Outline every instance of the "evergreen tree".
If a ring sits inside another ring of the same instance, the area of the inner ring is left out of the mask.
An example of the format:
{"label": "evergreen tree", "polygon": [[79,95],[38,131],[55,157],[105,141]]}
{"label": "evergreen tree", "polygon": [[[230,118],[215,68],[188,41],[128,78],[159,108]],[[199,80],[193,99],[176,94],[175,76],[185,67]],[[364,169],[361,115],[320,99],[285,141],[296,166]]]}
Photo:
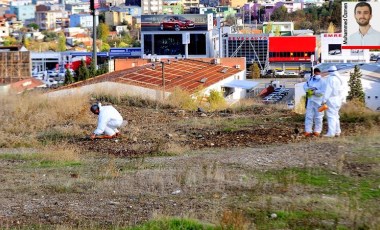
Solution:
{"label": "evergreen tree", "polygon": [[74,79],[72,74],[70,70],[67,68],[65,74],[65,78],[64,83],[65,85],[69,84],[74,83]]}
{"label": "evergreen tree", "polygon": [[89,78],[89,71],[87,67],[86,62],[82,59],[80,66],[78,70],[78,81],[80,81],[85,80]]}
{"label": "evergreen tree", "polygon": [[108,73],[108,62],[103,63],[105,64],[100,65],[97,71],[97,74],[95,75],[101,75],[107,73]]}
{"label": "evergreen tree", "polygon": [[95,77],[97,75],[96,66],[93,60],[92,59],[89,69],[89,77]]}
{"label": "evergreen tree", "polygon": [[253,79],[260,78],[260,69],[258,63],[257,64],[256,62],[252,64],[250,68],[251,73],[250,76]]}
{"label": "evergreen tree", "polygon": [[361,78],[362,74],[358,65],[356,65],[353,73],[350,73],[350,77],[349,82],[350,90],[347,97],[347,100],[353,100],[355,99],[363,103],[364,105],[365,101],[365,96],[362,85],[361,80]]}
{"label": "evergreen tree", "polygon": [[66,51],[66,38],[64,34],[62,33],[60,33],[58,39],[57,51],[61,52]]}
{"label": "evergreen tree", "polygon": [[327,30],[328,30],[328,33],[335,33],[335,26],[331,21],[329,25],[329,26]]}

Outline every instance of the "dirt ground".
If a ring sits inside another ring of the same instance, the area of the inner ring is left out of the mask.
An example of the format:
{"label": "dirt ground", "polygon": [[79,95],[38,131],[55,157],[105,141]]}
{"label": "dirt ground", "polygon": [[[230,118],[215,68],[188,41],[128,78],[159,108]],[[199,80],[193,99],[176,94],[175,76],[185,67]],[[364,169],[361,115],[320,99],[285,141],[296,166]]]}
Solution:
{"label": "dirt ground", "polygon": [[[128,125],[121,130],[122,136],[114,140],[96,140],[92,141],[86,138],[79,140],[75,140],[72,142],[84,150],[106,153],[118,156],[133,156],[176,152],[180,151],[210,148],[253,147],[264,145],[282,144],[308,141],[312,139],[302,137],[303,127],[303,116],[295,114],[290,110],[261,106],[256,107],[252,110],[238,113],[229,111],[209,113],[195,112],[187,112],[183,110],[167,109],[155,109],[147,108],[143,109],[136,107],[126,107],[120,106],[118,109],[126,120],[128,121]],[[350,124],[342,123],[343,135],[353,135],[363,131],[361,126],[357,124]],[[314,140],[319,138],[311,138]]]}
{"label": "dirt ground", "polygon": [[[299,167],[321,167],[336,172],[356,176],[371,173],[373,164],[354,165],[342,160],[342,154],[348,157],[352,152],[353,144],[345,139],[345,137],[364,132],[365,128],[358,124],[342,123],[343,137],[337,139],[313,138],[305,138],[300,134],[304,131],[302,118],[288,110],[280,110],[269,107],[259,107],[239,113],[226,111],[217,113],[187,112],[181,110],[144,108],[121,106],[117,108],[129,123],[122,130],[122,137],[110,140],[89,140],[85,138],[71,141],[86,158],[80,167],[73,166],[49,168],[30,166],[25,159],[0,159],[0,227],[4,228],[32,226],[68,226],[76,228],[106,228],[138,224],[152,218],[162,216],[182,216],[194,218],[211,223],[218,223],[224,210],[231,208],[249,210],[256,208],[261,210],[266,208],[265,197],[272,194],[273,210],[294,207],[294,200],[305,200],[315,196],[306,190],[296,190],[291,187],[272,187],[259,181],[251,175],[252,171],[261,171]],[[31,149],[2,149],[0,153],[19,153],[36,151]],[[247,229],[254,229],[255,216],[247,221]],[[303,209],[311,205],[300,203]],[[315,226],[322,229],[330,224]]]}

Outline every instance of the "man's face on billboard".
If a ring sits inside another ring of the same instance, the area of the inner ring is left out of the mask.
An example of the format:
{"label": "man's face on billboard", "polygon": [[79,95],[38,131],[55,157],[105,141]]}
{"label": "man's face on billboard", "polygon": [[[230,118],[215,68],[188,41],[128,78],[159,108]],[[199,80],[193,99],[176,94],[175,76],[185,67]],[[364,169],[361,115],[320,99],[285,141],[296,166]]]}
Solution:
{"label": "man's face on billboard", "polygon": [[365,6],[361,6],[363,7],[357,7],[355,11],[355,18],[357,22],[360,26],[367,26],[369,23],[372,17],[369,7]]}

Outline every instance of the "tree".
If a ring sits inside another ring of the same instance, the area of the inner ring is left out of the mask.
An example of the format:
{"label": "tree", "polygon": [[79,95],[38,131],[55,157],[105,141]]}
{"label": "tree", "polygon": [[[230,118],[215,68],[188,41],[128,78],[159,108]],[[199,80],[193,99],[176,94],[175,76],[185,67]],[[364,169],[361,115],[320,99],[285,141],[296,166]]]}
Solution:
{"label": "tree", "polygon": [[92,60],[89,68],[89,77],[95,77],[97,74],[96,65],[94,61],[95,60]]}
{"label": "tree", "polygon": [[126,43],[122,41],[118,44],[118,47],[128,47],[130,46]]}
{"label": "tree", "polygon": [[253,79],[260,78],[260,70],[259,66],[257,62],[253,63],[250,67],[250,71],[251,71],[250,77]]}
{"label": "tree", "polygon": [[45,41],[43,42],[48,42],[57,40],[58,36],[59,35],[55,32],[53,31],[44,31],[42,32],[45,36],[43,40]]}
{"label": "tree", "polygon": [[85,60],[82,59],[80,66],[78,70],[78,75],[77,73],[78,78],[78,82],[79,81],[85,80],[89,78],[89,71],[86,64]]}
{"label": "tree", "polygon": [[38,30],[39,29],[39,25],[35,23],[31,23],[26,27],[32,28],[34,30]]}
{"label": "tree", "polygon": [[3,44],[4,46],[8,46],[17,44],[17,40],[13,37],[5,37],[4,40]]}
{"label": "tree", "polygon": [[104,23],[100,23],[97,30],[97,37],[104,42],[107,41],[110,31],[110,30],[108,25]]}
{"label": "tree", "polygon": [[105,64],[100,65],[97,71],[97,74],[95,75],[101,75],[107,73],[108,73],[108,62],[103,63]]}
{"label": "tree", "polygon": [[75,82],[75,81],[71,72],[69,69],[70,68],[67,68],[65,74],[65,78],[64,83],[65,85],[70,84]]}
{"label": "tree", "polygon": [[327,30],[328,33],[335,33],[335,26],[331,21],[330,23]]}
{"label": "tree", "polygon": [[24,35],[23,37],[23,41],[22,42],[24,46],[24,47],[28,49],[30,46],[30,39],[28,38]]}
{"label": "tree", "polygon": [[350,77],[349,82],[350,90],[346,99],[351,101],[355,99],[364,104],[365,102],[365,93],[364,93],[361,81],[361,78],[362,74],[358,65],[356,65],[353,73],[350,73]]}
{"label": "tree", "polygon": [[108,52],[110,49],[111,48],[109,44],[104,42],[103,42],[101,46],[101,51],[104,52]]}
{"label": "tree", "polygon": [[264,32],[267,33],[272,33],[273,22],[272,24],[272,22],[268,22],[268,25],[267,23],[266,28]]}
{"label": "tree", "polygon": [[288,21],[289,17],[288,18],[289,13],[288,15],[287,8],[284,6],[282,6],[274,10],[271,16],[270,20],[275,21]]}
{"label": "tree", "polygon": [[57,51],[61,52],[66,51],[66,38],[63,33],[60,33],[58,39]]}
{"label": "tree", "polygon": [[280,26],[276,26],[275,29],[275,36],[281,36]]}

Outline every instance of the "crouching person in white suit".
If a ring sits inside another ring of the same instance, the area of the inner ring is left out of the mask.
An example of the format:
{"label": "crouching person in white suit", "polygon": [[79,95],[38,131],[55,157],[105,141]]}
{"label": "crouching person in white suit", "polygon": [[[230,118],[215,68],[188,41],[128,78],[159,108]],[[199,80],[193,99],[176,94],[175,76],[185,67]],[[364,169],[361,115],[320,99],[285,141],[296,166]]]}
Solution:
{"label": "crouching person in white suit", "polygon": [[121,115],[114,107],[110,105],[106,106],[103,106],[99,103],[92,105],[90,109],[94,114],[98,115],[98,124],[96,130],[92,133],[91,138],[92,139],[100,139],[104,138],[109,139],[116,137],[120,135],[118,128],[122,126],[123,124],[123,119]]}

